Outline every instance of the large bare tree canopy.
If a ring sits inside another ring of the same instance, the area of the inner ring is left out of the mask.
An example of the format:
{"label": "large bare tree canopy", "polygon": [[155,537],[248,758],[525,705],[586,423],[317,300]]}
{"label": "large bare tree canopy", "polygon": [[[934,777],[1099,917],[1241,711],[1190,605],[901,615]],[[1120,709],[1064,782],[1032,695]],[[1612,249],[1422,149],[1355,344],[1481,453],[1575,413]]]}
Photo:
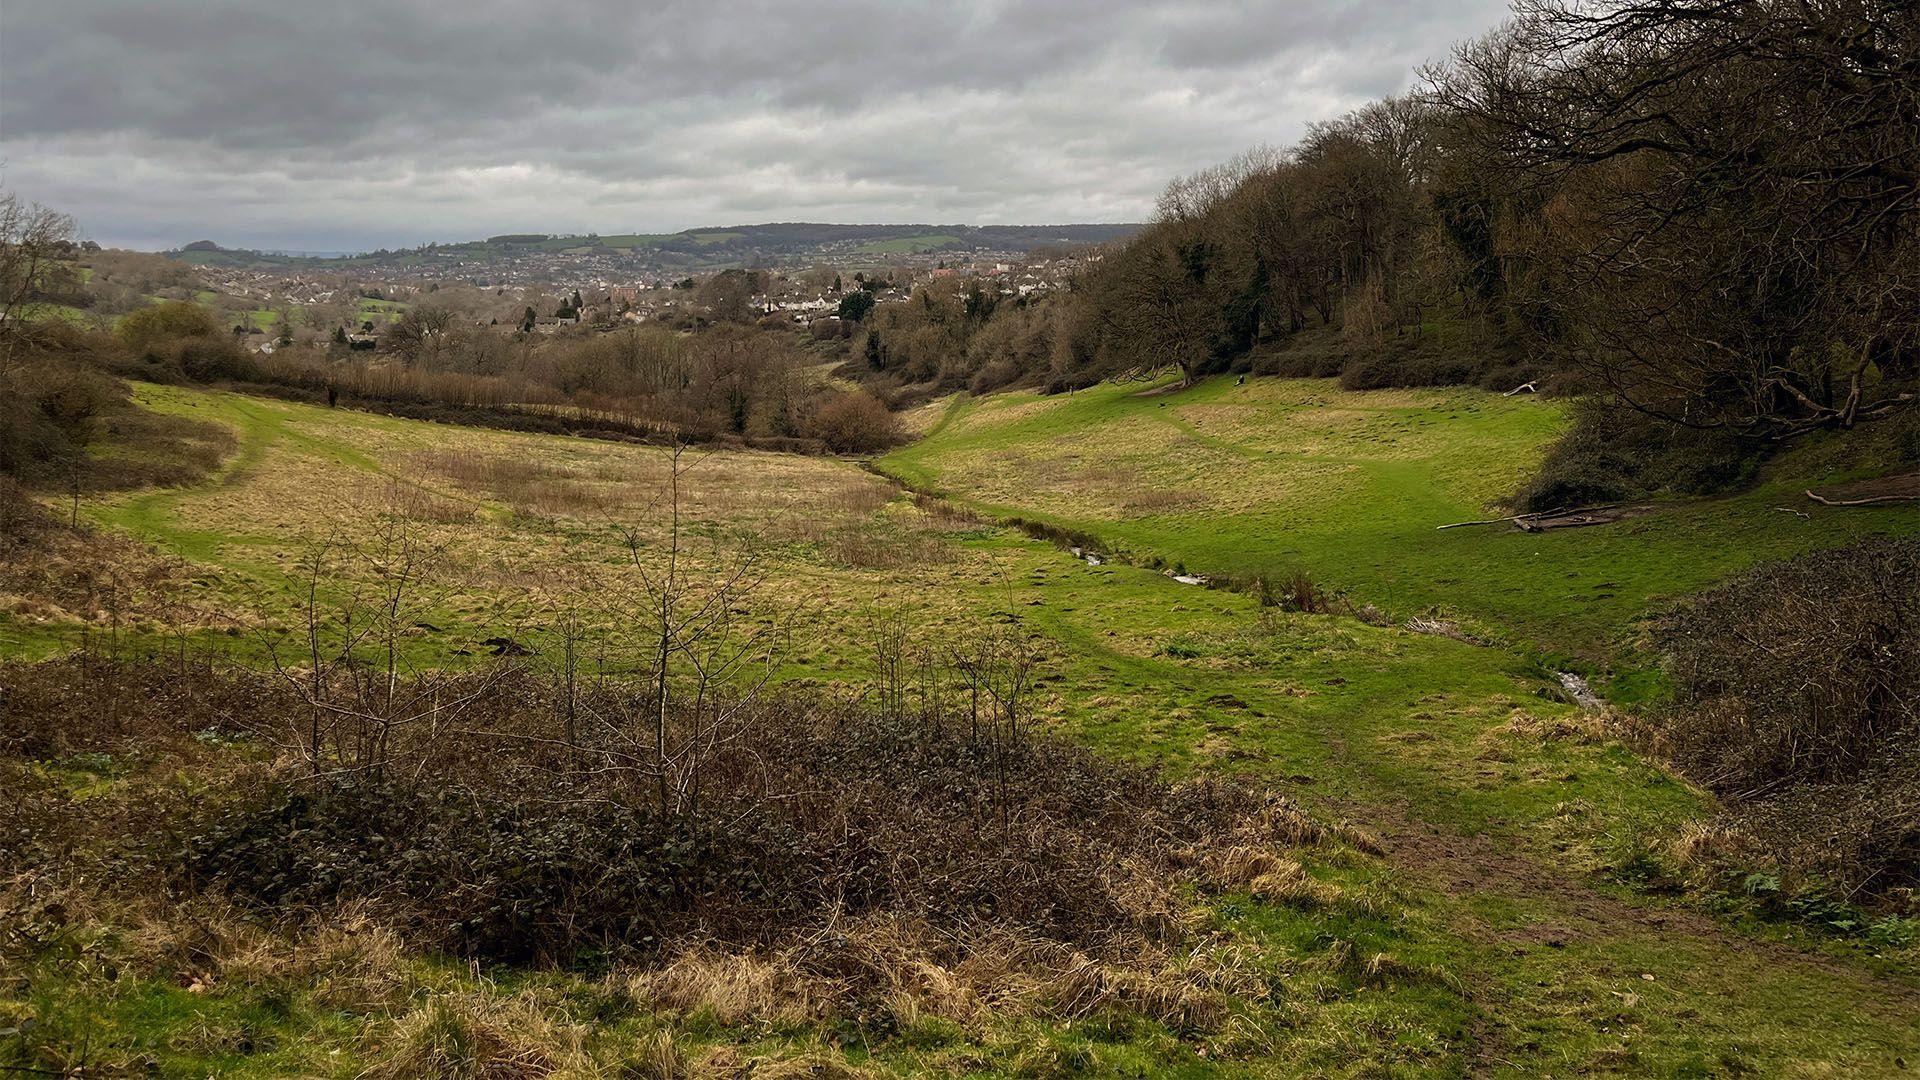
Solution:
{"label": "large bare tree canopy", "polygon": [[[1510,22],[1426,71],[1423,88],[1315,126],[1288,151],[1259,150],[1172,183],[1149,231],[1097,269],[1079,299],[1099,314],[1098,364],[1110,371],[1173,363],[1188,375],[1257,363],[1256,350],[1321,325],[1336,325],[1351,386],[1507,378],[1503,390],[1551,375],[1666,423],[1756,444],[1886,418],[1920,402],[1920,15],[1913,5],[1882,0],[1521,0]],[[1427,369],[1394,371],[1386,357],[1445,317],[1478,337]]]}
{"label": "large bare tree canopy", "polygon": [[1920,18],[1911,4],[1866,0],[1619,3],[1525,0],[1510,26],[1466,48],[1433,74],[1433,92],[1468,167],[1524,221],[1502,238],[1500,255],[1525,284],[1553,349],[1635,406],[1688,426],[1726,426],[1775,438],[1885,416],[1915,400],[1907,381],[1920,372]]}
{"label": "large bare tree canopy", "polygon": [[14,193],[0,193],[0,327],[9,324],[21,316],[22,308],[74,274],[69,258],[73,252],[74,222],[70,217],[45,207],[26,202]]}

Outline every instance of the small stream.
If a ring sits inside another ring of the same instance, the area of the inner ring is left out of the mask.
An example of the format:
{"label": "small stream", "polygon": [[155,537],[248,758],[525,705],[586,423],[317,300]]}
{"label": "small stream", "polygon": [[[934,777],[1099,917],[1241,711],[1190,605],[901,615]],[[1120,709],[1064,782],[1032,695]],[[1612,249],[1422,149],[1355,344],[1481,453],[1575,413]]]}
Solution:
{"label": "small stream", "polygon": [[1559,683],[1572,699],[1584,710],[1592,712],[1604,710],[1605,701],[1595,693],[1584,678],[1574,673],[1564,671],[1557,674]]}

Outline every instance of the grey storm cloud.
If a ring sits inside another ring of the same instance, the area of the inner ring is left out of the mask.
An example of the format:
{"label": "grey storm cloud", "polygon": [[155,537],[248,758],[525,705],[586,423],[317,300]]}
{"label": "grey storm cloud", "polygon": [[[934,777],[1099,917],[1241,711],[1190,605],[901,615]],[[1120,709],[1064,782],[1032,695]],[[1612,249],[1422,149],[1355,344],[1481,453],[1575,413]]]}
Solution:
{"label": "grey storm cloud", "polygon": [[8,5],[0,31],[0,185],[76,215],[85,232],[105,242],[157,248],[205,236],[225,243],[331,250],[466,238],[501,231],[657,231],[749,220],[1045,222],[1140,220],[1166,181],[1254,145],[1290,143],[1306,126],[1407,86],[1415,66],[1503,17],[1498,0],[1055,0],[1049,4],[880,2],[622,2],[207,0],[63,0]]}

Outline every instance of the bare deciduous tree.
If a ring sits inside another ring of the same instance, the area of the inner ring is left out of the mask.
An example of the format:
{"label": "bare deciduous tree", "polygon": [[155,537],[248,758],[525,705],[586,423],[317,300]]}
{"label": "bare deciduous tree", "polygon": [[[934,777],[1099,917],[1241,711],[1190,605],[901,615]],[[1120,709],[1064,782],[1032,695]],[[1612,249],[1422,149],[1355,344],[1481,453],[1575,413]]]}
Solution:
{"label": "bare deciduous tree", "polygon": [[518,649],[501,648],[498,660],[476,677],[449,670],[416,653],[415,636],[438,610],[442,596],[436,577],[444,552],[397,514],[377,516],[364,539],[333,539],[317,545],[304,560],[299,657],[287,653],[283,642],[268,636],[266,646],[275,672],[306,702],[306,720],[288,741],[315,777],[344,771],[381,773],[397,763],[396,737],[402,735],[415,756],[432,745],[435,732],[457,724],[470,705],[518,669]]}
{"label": "bare deciduous tree", "polygon": [[[73,251],[74,219],[37,204],[25,202],[12,192],[0,196],[0,331],[15,331],[28,306],[67,270],[68,258]],[[11,367],[14,333],[0,334],[0,372]]]}

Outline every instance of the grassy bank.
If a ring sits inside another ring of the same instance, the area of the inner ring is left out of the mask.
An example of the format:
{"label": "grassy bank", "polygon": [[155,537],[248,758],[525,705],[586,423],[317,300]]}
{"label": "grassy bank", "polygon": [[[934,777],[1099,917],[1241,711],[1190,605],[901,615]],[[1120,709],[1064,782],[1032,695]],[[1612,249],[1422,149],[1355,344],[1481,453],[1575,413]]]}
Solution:
{"label": "grassy bank", "polygon": [[1145,393],[1141,384],[1107,384],[1054,398],[1022,393],[953,400],[925,438],[882,459],[882,469],[992,515],[1026,517],[1096,536],[1114,554],[1206,574],[1283,578],[1297,570],[1401,618],[1432,610],[1453,613],[1540,651],[1603,661],[1633,634],[1633,622],[1651,608],[1764,560],[1842,544],[1868,533],[1920,531],[1920,508],[1862,510],[1813,506],[1799,492],[1835,476],[1815,446],[1779,459],[1758,488],[1727,498],[1660,505],[1656,513],[1603,527],[1530,534],[1501,526],[1437,530],[1439,525],[1480,519],[1523,484],[1565,422],[1557,403],[1461,388],[1348,392],[1328,380],[1216,378],[1184,390]]}

